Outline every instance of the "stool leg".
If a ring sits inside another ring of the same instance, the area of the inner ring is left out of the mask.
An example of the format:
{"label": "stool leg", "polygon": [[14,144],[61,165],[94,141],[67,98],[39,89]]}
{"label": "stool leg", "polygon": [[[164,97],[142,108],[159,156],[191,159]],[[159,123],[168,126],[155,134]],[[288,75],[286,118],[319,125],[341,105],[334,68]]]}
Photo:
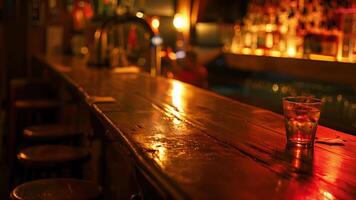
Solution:
{"label": "stool leg", "polygon": [[6,158],[9,162],[9,170],[11,174],[14,162],[13,164],[15,153],[16,135],[16,111],[11,105],[11,108],[9,110],[9,129],[7,135],[7,158]]}

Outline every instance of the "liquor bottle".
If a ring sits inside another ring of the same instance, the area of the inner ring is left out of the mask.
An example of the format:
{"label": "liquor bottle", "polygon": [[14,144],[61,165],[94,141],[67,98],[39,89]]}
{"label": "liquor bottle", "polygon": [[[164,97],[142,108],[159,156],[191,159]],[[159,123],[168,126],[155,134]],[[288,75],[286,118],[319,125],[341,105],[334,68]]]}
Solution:
{"label": "liquor bottle", "polygon": [[239,23],[234,26],[234,34],[231,44],[230,51],[233,53],[239,53],[241,49],[243,44],[242,37],[241,27]]}
{"label": "liquor bottle", "polygon": [[245,26],[243,28],[243,44],[244,48],[252,48],[252,20],[248,17],[244,20],[244,24]]}
{"label": "liquor bottle", "polygon": [[287,49],[286,56],[291,57],[295,57],[297,54],[297,36],[296,32],[297,28],[297,19],[295,16],[295,12],[292,8],[289,12],[288,21],[287,19],[288,26],[288,30],[286,40],[287,38]]}

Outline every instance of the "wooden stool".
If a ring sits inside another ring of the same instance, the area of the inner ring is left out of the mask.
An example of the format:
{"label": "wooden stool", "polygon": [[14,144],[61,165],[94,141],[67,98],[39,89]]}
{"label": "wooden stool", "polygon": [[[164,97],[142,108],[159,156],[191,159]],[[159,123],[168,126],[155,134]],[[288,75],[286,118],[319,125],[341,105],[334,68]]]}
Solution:
{"label": "wooden stool", "polygon": [[[58,109],[60,105],[60,103],[56,97],[55,90],[54,92],[49,82],[42,80],[29,80],[17,79],[15,80],[11,80],[10,85],[8,97],[9,111],[8,115],[14,115],[9,121],[16,127],[18,127],[18,124],[16,124],[18,116],[16,116],[16,111],[25,111],[31,114],[35,112],[39,113],[47,110]],[[31,122],[28,123],[31,124]]]}
{"label": "wooden stool", "polygon": [[10,195],[11,199],[16,200],[61,200],[65,199],[68,200],[84,200],[99,199],[101,194],[101,187],[93,182],[83,180],[71,179],[42,179],[39,180],[28,182],[18,186],[14,189]]}
{"label": "wooden stool", "polygon": [[59,102],[55,100],[45,99],[35,99],[29,100],[31,99],[27,99],[25,100],[15,100],[14,105],[15,109],[20,109],[35,110],[53,108],[55,108],[59,106]]}
{"label": "wooden stool", "polygon": [[35,142],[54,142],[73,141],[79,139],[81,134],[68,126],[63,124],[48,124],[46,125],[32,126],[25,128],[23,132],[23,136],[26,141]]}
{"label": "wooden stool", "polygon": [[17,158],[24,170],[19,170],[24,172],[21,178],[23,180],[30,180],[42,177],[48,177],[53,176],[57,177],[62,176],[67,171],[70,177],[76,177],[80,178],[82,173],[82,165],[85,161],[89,159],[90,155],[88,151],[82,148],[63,145],[39,145],[37,146],[29,147],[22,150],[17,154]]}
{"label": "wooden stool", "polygon": [[9,167],[11,168],[15,155],[17,145],[21,143],[19,140],[17,133],[21,132],[25,126],[41,123],[50,123],[56,121],[58,117],[52,113],[57,112],[60,106],[60,103],[56,97],[52,86],[47,81],[39,80],[31,80],[17,79],[15,80],[11,80],[9,88],[9,92],[7,102],[6,132],[7,142],[7,154],[10,165]]}

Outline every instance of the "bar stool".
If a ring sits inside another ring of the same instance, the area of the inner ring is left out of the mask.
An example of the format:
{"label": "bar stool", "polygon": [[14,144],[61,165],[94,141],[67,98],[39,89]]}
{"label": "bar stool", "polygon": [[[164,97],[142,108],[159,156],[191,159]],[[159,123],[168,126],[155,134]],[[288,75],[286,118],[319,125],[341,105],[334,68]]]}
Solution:
{"label": "bar stool", "polygon": [[47,81],[41,80],[36,80],[16,79],[10,81],[9,94],[8,93],[7,120],[6,124],[7,126],[7,151],[8,159],[10,159],[10,163],[12,163],[12,159],[15,157],[16,147],[19,142],[18,135],[17,133],[23,129],[23,127],[34,124],[43,123],[48,123],[56,121],[56,116],[50,113],[58,110],[60,106],[60,102],[55,98],[55,93],[50,85]]}
{"label": "bar stool", "polygon": [[102,190],[100,186],[93,182],[84,180],[70,179],[42,179],[25,183],[18,186],[10,193],[10,198],[14,200],[57,200],[61,199],[72,200],[86,200],[99,199],[101,195]]}
{"label": "bar stool", "polygon": [[56,142],[54,143],[63,142],[77,142],[75,141],[80,139],[81,133],[72,129],[70,126],[63,124],[47,124],[45,125],[39,125],[26,127],[23,132],[23,137],[27,142],[36,143],[46,142],[47,143],[51,143]]}
{"label": "bar stool", "polygon": [[23,168],[22,173],[23,171],[22,177],[20,174],[20,178],[25,181],[43,177],[47,178],[52,176],[57,177],[75,177],[82,178],[82,164],[90,158],[89,151],[83,148],[63,145],[39,145],[26,148],[20,151],[17,155],[17,159]]}
{"label": "bar stool", "polygon": [[[9,119],[10,125],[18,127],[18,116],[16,114],[17,111],[27,111],[28,115],[41,112],[48,110],[59,109],[60,103],[56,97],[56,93],[55,90],[48,81],[42,80],[34,80],[16,79],[10,81],[10,85],[8,97],[9,109],[8,111],[11,118]],[[33,121],[32,117],[27,117],[26,121],[27,120]]]}

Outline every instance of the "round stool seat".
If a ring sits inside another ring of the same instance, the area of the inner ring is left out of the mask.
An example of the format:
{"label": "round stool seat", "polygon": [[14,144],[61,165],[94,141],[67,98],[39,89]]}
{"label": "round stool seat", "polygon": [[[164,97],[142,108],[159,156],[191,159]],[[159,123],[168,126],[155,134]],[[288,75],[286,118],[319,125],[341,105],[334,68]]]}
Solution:
{"label": "round stool seat", "polygon": [[17,157],[20,162],[27,166],[32,167],[53,166],[69,164],[85,161],[89,156],[89,152],[82,148],[63,145],[39,145],[37,146],[29,147],[22,150],[18,153]]}
{"label": "round stool seat", "polygon": [[98,199],[101,193],[101,187],[93,182],[88,181],[84,180],[72,179],[42,179],[34,181],[28,182],[18,186],[13,190],[11,194],[11,198],[15,200],[65,200],[81,200]]}
{"label": "round stool seat", "polygon": [[46,99],[25,99],[23,100],[16,100],[14,104],[16,109],[41,109],[54,108],[59,106],[60,105],[58,101],[54,100]]}
{"label": "round stool seat", "polygon": [[66,125],[58,124],[47,124],[49,125],[44,125],[32,126],[25,128],[23,132],[23,135],[25,139],[40,141],[46,140],[47,141],[49,140],[53,141],[77,137],[81,134],[80,133],[72,130],[71,128]]}

